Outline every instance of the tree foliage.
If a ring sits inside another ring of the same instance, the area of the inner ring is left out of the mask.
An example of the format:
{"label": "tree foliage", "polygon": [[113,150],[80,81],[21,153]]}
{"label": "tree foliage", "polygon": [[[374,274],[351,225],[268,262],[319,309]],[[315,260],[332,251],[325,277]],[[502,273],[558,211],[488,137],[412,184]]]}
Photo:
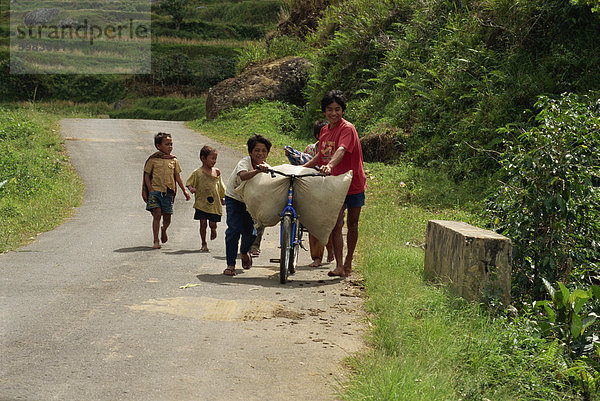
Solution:
{"label": "tree foliage", "polygon": [[171,16],[175,25],[175,29],[179,31],[184,18],[190,13],[190,8],[193,0],[161,0],[159,6],[161,10],[162,10]]}
{"label": "tree foliage", "polygon": [[[597,113],[597,105],[582,101],[577,95],[569,94],[555,100],[542,96],[536,105],[541,110],[535,119],[539,125],[522,134],[513,142],[509,144],[501,162],[506,178],[495,194],[490,197],[488,211],[495,216],[496,229],[512,239],[514,250],[513,288],[518,298],[526,296],[542,296],[544,292],[543,279],[553,282],[583,281],[589,283],[599,279],[598,270],[600,259],[600,150],[600,117]],[[507,127],[501,131],[512,132],[513,128]]]}

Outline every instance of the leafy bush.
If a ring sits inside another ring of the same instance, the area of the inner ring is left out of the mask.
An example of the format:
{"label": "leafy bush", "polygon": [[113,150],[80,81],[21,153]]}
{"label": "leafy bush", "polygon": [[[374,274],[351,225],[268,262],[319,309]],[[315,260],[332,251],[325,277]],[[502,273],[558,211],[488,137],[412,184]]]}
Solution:
{"label": "leafy bush", "polygon": [[98,101],[113,102],[123,97],[127,90],[125,85],[126,77],[118,75],[78,75],[70,74],[66,75],[40,74],[10,74],[10,60],[0,60],[0,95],[3,100],[30,100],[59,99],[80,102],[89,102]]}
{"label": "leafy bush", "polygon": [[568,350],[568,358],[570,362],[568,368],[564,371],[565,375],[586,399],[590,399],[600,393],[600,339],[598,335],[598,329],[600,320],[600,286],[591,286],[589,290],[576,289],[571,293],[563,283],[558,283],[558,289],[554,288],[547,280],[542,279],[550,297],[550,301],[542,301],[534,303],[534,307],[542,307],[544,314],[539,320],[539,324],[545,336],[554,339]]}
{"label": "leafy bush", "polygon": [[211,5],[205,5],[198,8],[195,12],[193,17],[206,21],[220,22],[231,24],[272,25],[277,21],[282,4],[281,0],[247,0],[238,2],[222,2]]}
{"label": "leafy bush", "polygon": [[[600,117],[594,114],[594,106],[579,100],[578,96],[569,93],[556,100],[541,96],[536,106],[541,109],[536,118],[539,126],[519,135],[515,142],[509,144],[501,163],[507,179],[489,199],[488,210],[495,218],[495,229],[513,240],[514,257],[513,278],[513,291],[518,298],[529,295],[539,298],[544,292],[542,277],[551,282],[576,280],[590,283],[598,278],[598,263],[600,259],[600,167]],[[501,131],[513,132],[513,128],[507,127]]]}

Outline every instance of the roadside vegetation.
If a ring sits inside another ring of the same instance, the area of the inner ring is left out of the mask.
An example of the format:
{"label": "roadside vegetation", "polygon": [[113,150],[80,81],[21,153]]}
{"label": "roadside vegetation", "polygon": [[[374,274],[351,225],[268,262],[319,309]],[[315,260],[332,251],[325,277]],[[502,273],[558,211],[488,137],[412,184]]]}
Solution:
{"label": "roadside vegetation", "polygon": [[[22,107],[0,104],[0,253],[22,246],[34,239],[40,233],[51,230],[72,214],[73,208],[79,205],[82,199],[83,185],[70,163],[65,150],[63,138],[59,134],[59,118],[68,116],[77,117],[91,116],[87,106],[77,106],[69,111],[69,104],[54,104],[48,109],[26,105]],[[92,109],[99,108],[95,104]]]}
{"label": "roadside vegetation", "polygon": [[[597,343],[599,286],[586,290],[567,289],[562,283],[547,302],[529,298],[518,303],[520,310],[506,310],[492,300],[487,303],[468,303],[439,287],[426,283],[423,276],[424,247],[427,221],[431,219],[461,220],[479,226],[487,226],[494,216],[481,213],[482,205],[474,200],[471,188],[457,184],[442,172],[405,162],[390,163],[366,163],[368,204],[362,212],[357,267],[366,288],[365,298],[371,332],[368,336],[368,349],[362,354],[348,358],[347,363],[354,373],[348,383],[340,383],[340,396],[349,400],[593,400],[597,398],[600,374]],[[262,102],[228,112],[213,120],[200,119],[189,123],[190,127],[244,153],[246,139],[253,131],[269,136],[274,145],[268,160],[273,165],[287,162],[282,148],[287,144],[301,149],[308,141],[298,130],[301,112],[297,107],[275,102]]]}

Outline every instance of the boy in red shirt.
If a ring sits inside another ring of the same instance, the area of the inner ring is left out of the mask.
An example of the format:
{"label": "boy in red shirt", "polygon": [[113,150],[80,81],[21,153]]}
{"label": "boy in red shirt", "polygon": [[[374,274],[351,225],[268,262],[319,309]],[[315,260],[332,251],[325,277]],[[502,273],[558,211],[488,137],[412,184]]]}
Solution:
{"label": "boy in red shirt", "polygon": [[[320,165],[319,171],[324,174],[340,175],[352,170],[353,178],[345,202],[340,211],[336,225],[332,233],[332,239],[336,265],[335,269],[328,272],[328,276],[338,276],[345,277],[351,275],[353,254],[358,238],[358,224],[361,208],[365,203],[366,176],[364,170],[362,150],[357,132],[354,125],[342,118],[346,108],[346,101],[341,91],[334,90],[327,93],[321,101],[321,108],[329,124],[322,128],[319,138],[319,152],[313,159],[303,166],[311,168]],[[347,255],[343,261],[343,241],[342,230],[346,209],[348,210],[347,227]]]}

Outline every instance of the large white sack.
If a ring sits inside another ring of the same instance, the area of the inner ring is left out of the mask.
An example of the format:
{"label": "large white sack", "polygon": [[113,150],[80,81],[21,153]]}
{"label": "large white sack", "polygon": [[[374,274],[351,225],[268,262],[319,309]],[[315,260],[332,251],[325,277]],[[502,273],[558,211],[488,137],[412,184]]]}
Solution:
{"label": "large white sack", "polygon": [[[352,170],[342,175],[336,176],[306,177],[295,180],[294,191],[294,207],[303,226],[324,245],[327,244],[330,235],[336,223],[340,211],[344,202],[352,180]],[[310,169],[301,169],[310,171]]]}
{"label": "large white sack", "polygon": [[248,180],[243,182],[233,190],[240,195],[254,221],[267,227],[277,225],[280,221],[280,214],[287,203],[287,199],[289,184],[289,178],[279,175],[272,177],[270,173],[261,173]]}
{"label": "large white sack", "polygon": [[[350,171],[343,175],[335,176],[301,177],[294,180],[294,205],[300,221],[322,244],[326,244],[336,221],[348,191],[352,178],[352,172]],[[287,202],[289,178],[278,175],[272,178],[270,173],[256,175],[251,179],[243,183],[234,190],[243,198],[249,212],[255,221],[266,226],[275,226],[280,220],[280,215]],[[273,167],[274,170],[297,175],[315,173],[317,170],[286,164]]]}

